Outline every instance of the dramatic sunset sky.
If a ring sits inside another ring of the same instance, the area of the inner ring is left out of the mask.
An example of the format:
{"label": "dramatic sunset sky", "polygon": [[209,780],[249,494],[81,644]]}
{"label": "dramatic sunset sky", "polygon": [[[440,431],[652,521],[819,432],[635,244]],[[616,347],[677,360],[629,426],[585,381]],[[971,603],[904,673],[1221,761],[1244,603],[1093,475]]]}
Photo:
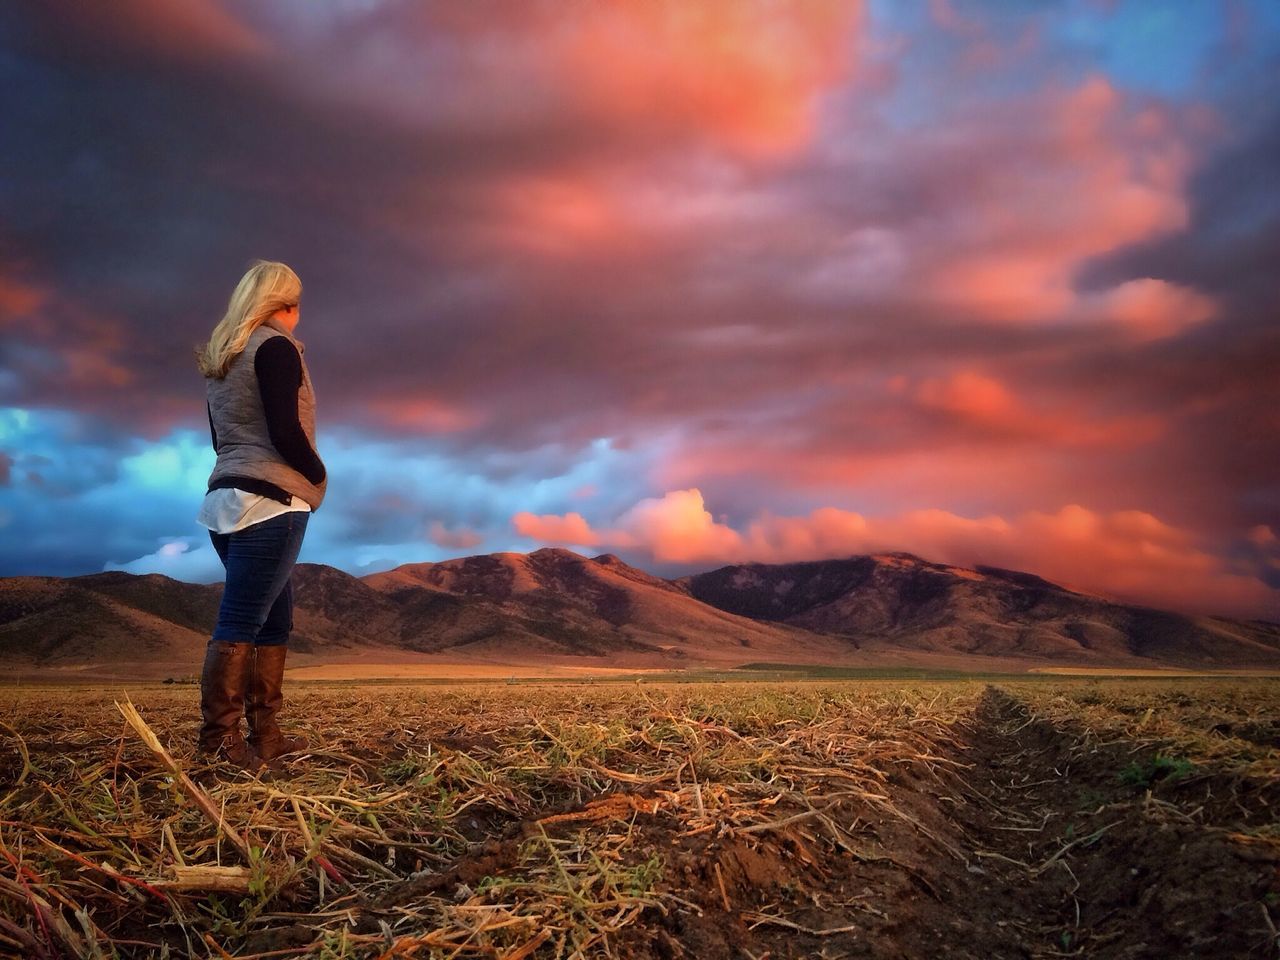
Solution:
{"label": "dramatic sunset sky", "polygon": [[301,558],[362,574],[408,562],[560,544],[590,556],[607,551],[663,576],[743,561],[788,561],[903,549],[933,560],[1021,568],[1086,591],[1191,611],[1280,619],[1280,2],[1131,0],[776,2],[733,0],[531,0],[524,2],[133,0],[91,4],[45,0],[0,11],[0,575],[136,571],[214,582],[223,571],[195,518],[214,459],[192,347],[207,336],[251,257],[286,260],[305,282],[299,335],[317,390],[320,453],[329,467],[329,496],[310,524]]}

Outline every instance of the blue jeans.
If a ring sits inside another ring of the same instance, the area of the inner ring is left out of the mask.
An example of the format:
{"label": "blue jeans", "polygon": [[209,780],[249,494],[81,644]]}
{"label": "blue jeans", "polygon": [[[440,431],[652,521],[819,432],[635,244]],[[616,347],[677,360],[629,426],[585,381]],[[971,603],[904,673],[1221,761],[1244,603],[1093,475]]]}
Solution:
{"label": "blue jeans", "polygon": [[212,641],[255,643],[261,645],[281,645],[287,643],[293,624],[293,599],[290,579],[311,513],[306,511],[289,511],[229,534],[210,531],[211,540],[226,569],[226,584],[213,634]]}

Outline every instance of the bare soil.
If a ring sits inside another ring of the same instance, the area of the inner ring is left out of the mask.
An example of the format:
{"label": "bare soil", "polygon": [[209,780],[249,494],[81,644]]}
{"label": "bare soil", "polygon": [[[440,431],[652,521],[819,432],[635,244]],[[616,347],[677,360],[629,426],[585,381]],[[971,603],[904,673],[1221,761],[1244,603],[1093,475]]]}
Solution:
{"label": "bare soil", "polygon": [[[879,855],[833,846],[823,831],[790,827],[757,841],[693,839],[655,831],[654,846],[669,843],[679,851],[669,882],[698,908],[655,917],[654,925],[634,927],[625,956],[725,960],[750,957],[1009,958],[1076,956],[1119,960],[1280,956],[1280,846],[1242,831],[1275,824],[1280,782],[1246,782],[1204,770],[1193,779],[1137,785],[1125,783],[1124,772],[1152,761],[1154,751],[1123,742],[1096,744],[1031,716],[1019,700],[990,687],[955,743],[939,743],[939,753],[967,768],[937,767],[932,781],[909,769],[890,780],[895,804],[905,818],[860,823],[837,802],[824,809],[843,831],[874,835]],[[789,923],[758,920],[784,911]]]}
{"label": "bare soil", "polygon": [[[1151,761],[1154,753],[1124,741],[1101,744],[1033,717],[1017,698],[991,686],[952,737],[937,738],[934,761],[889,772],[885,815],[868,819],[865,795],[843,791],[839,778],[814,778],[808,802],[781,801],[772,809],[777,828],[758,832],[690,830],[682,817],[644,813],[653,794],[616,792],[542,811],[537,818],[508,822],[444,871],[394,885],[367,906],[353,932],[374,932],[402,906],[500,875],[517,866],[521,842],[536,836],[565,837],[597,818],[592,812],[614,801],[634,816],[632,858],[660,852],[667,867],[657,889],[671,896],[666,909],[650,908],[611,945],[612,955],[633,960],[808,958],[1116,958],[1267,957],[1280,955],[1275,923],[1280,915],[1280,846],[1239,832],[1271,823],[1280,802],[1280,783],[1245,783],[1206,769],[1191,780],[1130,784],[1123,772]],[[282,940],[272,935],[249,945],[255,952],[281,948]]]}

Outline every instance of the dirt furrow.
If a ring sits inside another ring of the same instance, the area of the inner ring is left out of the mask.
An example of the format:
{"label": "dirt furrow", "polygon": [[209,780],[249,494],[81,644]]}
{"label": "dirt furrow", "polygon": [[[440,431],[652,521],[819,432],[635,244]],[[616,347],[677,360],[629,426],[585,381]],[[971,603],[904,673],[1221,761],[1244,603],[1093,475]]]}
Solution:
{"label": "dirt furrow", "polygon": [[[1208,802],[1240,788],[1230,775],[1207,768],[1185,782],[1162,782],[1156,748],[1124,741],[1102,743],[1079,729],[1063,729],[1035,716],[1022,701],[991,687],[980,702],[968,752],[976,770],[972,785],[989,798],[959,811],[958,820],[986,847],[978,852],[985,874],[977,876],[972,894],[981,899],[999,898],[1007,905],[1007,923],[1023,932],[1025,952],[1009,956],[1117,958],[1277,957],[1276,924],[1280,906],[1280,848],[1264,836],[1243,831],[1258,820],[1256,809]],[[964,901],[956,901],[957,913],[967,909]]]}

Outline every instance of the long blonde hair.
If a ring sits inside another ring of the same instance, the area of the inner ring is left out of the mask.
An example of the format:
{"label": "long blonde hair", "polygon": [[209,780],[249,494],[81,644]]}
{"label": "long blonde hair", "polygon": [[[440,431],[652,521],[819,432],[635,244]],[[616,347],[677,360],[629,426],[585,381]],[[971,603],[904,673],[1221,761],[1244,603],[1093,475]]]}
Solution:
{"label": "long blonde hair", "polygon": [[284,263],[274,261],[254,260],[236,286],[230,298],[225,314],[213,330],[207,343],[196,346],[196,363],[203,375],[220,379],[225,376],[232,360],[244,350],[251,334],[278,310],[298,303],[302,292],[301,281],[293,270]]}

